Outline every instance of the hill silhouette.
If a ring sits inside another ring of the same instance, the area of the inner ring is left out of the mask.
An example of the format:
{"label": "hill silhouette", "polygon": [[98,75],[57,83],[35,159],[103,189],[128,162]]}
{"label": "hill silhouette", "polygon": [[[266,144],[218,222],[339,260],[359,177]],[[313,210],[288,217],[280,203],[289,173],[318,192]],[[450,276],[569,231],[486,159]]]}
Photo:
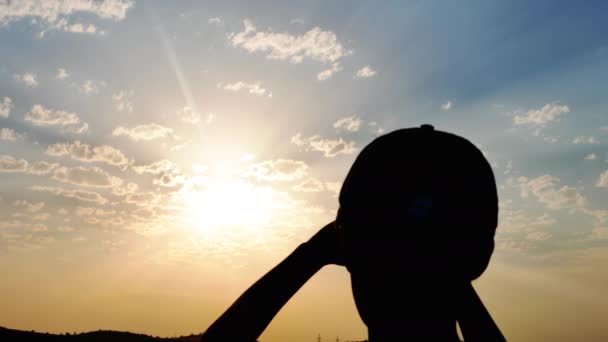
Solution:
{"label": "hill silhouette", "polygon": [[0,341],[59,341],[57,342],[72,341],[103,342],[109,341],[116,342],[195,342],[199,342],[201,338],[201,334],[193,334],[185,336],[170,338],[165,338],[127,332],[102,330],[72,334],[68,333],[64,334],[54,334],[31,331],[27,331],[11,329],[0,327]]}

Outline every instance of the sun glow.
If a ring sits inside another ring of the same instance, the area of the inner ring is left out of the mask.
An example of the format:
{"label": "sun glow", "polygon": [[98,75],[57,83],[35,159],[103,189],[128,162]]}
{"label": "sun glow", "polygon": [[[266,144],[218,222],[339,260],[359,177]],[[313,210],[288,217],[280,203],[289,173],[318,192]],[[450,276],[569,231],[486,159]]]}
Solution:
{"label": "sun glow", "polygon": [[192,225],[200,229],[207,231],[223,227],[240,227],[246,229],[258,229],[269,222],[276,213],[278,203],[274,192],[271,188],[256,186],[244,180],[234,179],[218,179],[207,183],[201,189],[193,189],[186,194],[189,210],[188,215]]}

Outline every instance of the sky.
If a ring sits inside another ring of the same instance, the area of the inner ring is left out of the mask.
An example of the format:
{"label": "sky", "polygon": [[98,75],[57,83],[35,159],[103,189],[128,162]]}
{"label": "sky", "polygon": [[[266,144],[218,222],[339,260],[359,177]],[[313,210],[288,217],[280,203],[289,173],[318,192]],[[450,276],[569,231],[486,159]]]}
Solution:
{"label": "sky", "polygon": [[[495,251],[487,270],[473,285],[509,341],[607,341],[608,284],[608,181],[608,31],[605,2],[533,1],[214,1],[69,0],[62,1],[0,0],[0,273],[0,326],[57,333],[112,329],[169,337],[203,332],[244,290],[335,216],[341,183],[360,150],[375,138],[393,130],[425,124],[466,137],[482,150],[493,168],[499,192],[500,209]],[[262,341],[315,341],[319,333],[324,339],[361,340],[368,334],[355,309],[347,270],[328,265],[312,278],[284,307],[261,337]]]}

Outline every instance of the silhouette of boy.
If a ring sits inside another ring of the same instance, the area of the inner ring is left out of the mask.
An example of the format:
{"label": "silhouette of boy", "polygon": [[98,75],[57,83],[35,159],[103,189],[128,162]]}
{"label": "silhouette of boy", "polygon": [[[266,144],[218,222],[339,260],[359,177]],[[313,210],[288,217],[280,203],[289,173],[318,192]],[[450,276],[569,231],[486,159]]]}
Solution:
{"label": "silhouette of boy", "polygon": [[480,276],[486,268],[494,248],[494,237],[498,215],[498,198],[492,169],[480,150],[463,137],[435,130],[430,124],[416,128],[400,129],[379,137],[366,146],[357,157],[341,188],[338,213],[335,221],[328,224],[245,291],[227,311],[212,324],[202,336],[202,342],[225,341],[255,341],[282,307],[305,282],[324,266],[331,264],[345,266],[350,273],[352,290],[358,313],[367,327],[370,342],[400,341],[458,341],[457,322],[466,341],[501,341],[505,340],[471,285],[471,281]]}

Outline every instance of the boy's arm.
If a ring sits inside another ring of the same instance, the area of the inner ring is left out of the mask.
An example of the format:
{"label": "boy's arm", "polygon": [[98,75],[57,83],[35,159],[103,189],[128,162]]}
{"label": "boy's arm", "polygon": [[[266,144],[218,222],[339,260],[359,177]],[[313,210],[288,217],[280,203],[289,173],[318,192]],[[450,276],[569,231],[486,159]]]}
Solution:
{"label": "boy's arm", "polygon": [[330,254],[335,253],[334,245],[336,238],[334,221],[324,227],[307,242],[300,245],[286,258],[245,291],[205,332],[202,336],[202,342],[229,341],[255,341],[262,333],[278,312],[284,305],[314,274],[324,266],[331,263],[336,263],[336,258]]}

